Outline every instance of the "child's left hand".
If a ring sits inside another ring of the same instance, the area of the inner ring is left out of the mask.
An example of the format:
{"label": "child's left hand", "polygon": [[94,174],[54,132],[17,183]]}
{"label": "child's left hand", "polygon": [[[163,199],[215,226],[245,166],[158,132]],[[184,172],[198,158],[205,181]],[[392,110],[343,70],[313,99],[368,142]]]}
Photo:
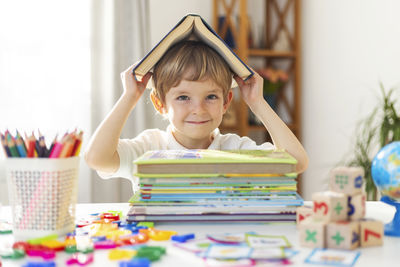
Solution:
{"label": "child's left hand", "polygon": [[251,108],[255,105],[264,101],[263,94],[263,83],[264,81],[262,77],[256,72],[254,72],[254,74],[251,78],[246,81],[243,81],[239,76],[235,75],[234,74],[234,78],[238,85],[240,89],[241,93],[243,99],[250,108]]}

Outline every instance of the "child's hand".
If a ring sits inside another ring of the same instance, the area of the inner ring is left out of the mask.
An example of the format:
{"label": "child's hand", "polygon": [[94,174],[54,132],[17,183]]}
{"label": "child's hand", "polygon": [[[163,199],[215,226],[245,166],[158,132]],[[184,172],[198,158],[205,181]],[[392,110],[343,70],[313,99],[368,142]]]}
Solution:
{"label": "child's hand", "polygon": [[146,86],[152,74],[153,73],[149,72],[145,75],[143,77],[141,82],[137,81],[136,80],[133,73],[132,74],[132,69],[139,63],[137,62],[121,73],[121,78],[124,90],[123,95],[128,97],[135,101],[136,102],[141,96],[146,88]]}
{"label": "child's hand", "polygon": [[243,99],[250,108],[254,107],[255,105],[263,102],[264,101],[263,94],[263,78],[256,72],[254,72],[254,74],[251,78],[246,81],[243,81],[239,76],[235,75],[234,74],[234,78],[238,85],[240,89],[241,93]]}

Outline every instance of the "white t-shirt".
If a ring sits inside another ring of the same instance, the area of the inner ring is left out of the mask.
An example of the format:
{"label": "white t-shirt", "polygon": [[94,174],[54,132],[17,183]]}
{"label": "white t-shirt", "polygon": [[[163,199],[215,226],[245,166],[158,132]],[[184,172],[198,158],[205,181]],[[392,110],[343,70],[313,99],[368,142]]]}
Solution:
{"label": "white t-shirt", "polygon": [[[120,165],[118,170],[113,174],[98,172],[99,176],[105,179],[116,177],[121,177],[130,179],[132,181],[134,192],[136,188],[136,180],[133,174],[136,173],[136,167],[132,162],[147,151],[152,150],[183,150],[187,148],[178,143],[172,133],[172,127],[168,126],[166,131],[158,129],[148,129],[144,131],[136,137],[132,139],[120,139],[117,150],[120,160]],[[213,140],[208,149],[219,150],[236,150],[240,149],[255,150],[271,150],[275,148],[272,144],[268,142],[258,145],[248,137],[241,137],[235,134],[221,134],[218,128],[212,132]]]}

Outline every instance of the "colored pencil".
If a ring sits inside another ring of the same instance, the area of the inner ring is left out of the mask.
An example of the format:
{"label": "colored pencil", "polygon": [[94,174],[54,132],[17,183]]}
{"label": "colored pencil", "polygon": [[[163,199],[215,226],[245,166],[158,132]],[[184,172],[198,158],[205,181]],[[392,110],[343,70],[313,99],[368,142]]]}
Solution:
{"label": "colored pencil", "polygon": [[5,137],[2,133],[0,133],[1,135],[1,143],[3,148],[5,152],[7,157],[11,157],[11,153],[6,142]]}
{"label": "colored pencil", "polygon": [[63,146],[63,144],[59,142],[56,142],[49,156],[49,158],[58,158],[62,150]]}
{"label": "colored pencil", "polygon": [[18,151],[15,145],[15,140],[14,142],[13,138],[11,134],[8,134],[7,139],[7,143],[8,147],[10,150],[11,156],[14,157],[18,157],[20,156]]}
{"label": "colored pencil", "polygon": [[28,157],[31,158],[35,157],[35,147],[36,141],[34,136],[30,136],[29,138],[28,136]]}
{"label": "colored pencil", "polygon": [[72,153],[72,156],[78,156],[80,151],[81,143],[82,143],[83,131],[80,131],[80,132],[77,137],[75,141],[74,146]]}
{"label": "colored pencil", "polygon": [[27,157],[27,152],[25,148],[23,140],[22,140],[20,136],[19,138],[18,135],[15,141],[16,146],[18,150],[20,157]]}
{"label": "colored pencil", "polygon": [[71,156],[72,151],[75,143],[73,137],[69,136],[67,136],[66,140],[62,149],[62,150],[59,155],[59,158],[65,158]]}

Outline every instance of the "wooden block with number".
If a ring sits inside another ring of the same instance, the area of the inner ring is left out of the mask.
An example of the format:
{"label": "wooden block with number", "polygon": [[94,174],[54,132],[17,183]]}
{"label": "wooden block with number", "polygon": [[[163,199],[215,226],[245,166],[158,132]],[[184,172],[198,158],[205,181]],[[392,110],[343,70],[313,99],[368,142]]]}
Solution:
{"label": "wooden block with number", "polygon": [[300,222],[301,222],[308,217],[312,216],[313,212],[313,210],[311,206],[301,206],[296,209],[296,218],[297,226],[298,226]]}
{"label": "wooden block with number", "polygon": [[360,241],[361,247],[380,246],[383,244],[384,231],[384,227],[382,222],[377,220],[367,219],[363,219],[359,221],[360,225]]}
{"label": "wooden block with number", "polygon": [[348,219],[351,220],[358,220],[364,218],[366,211],[366,197],[365,193],[361,193],[356,195],[350,196],[349,194],[348,199]]}
{"label": "wooden block with number", "polygon": [[347,202],[347,196],[344,194],[331,191],[326,191],[322,192],[317,192],[312,195],[313,205],[313,217],[318,220],[328,223],[329,222],[339,221],[343,221],[347,220],[348,205]]}
{"label": "wooden block with number", "polygon": [[338,167],[330,170],[330,178],[329,189],[332,191],[343,193],[350,195],[354,195],[357,194],[362,193],[362,189],[364,173],[364,169],[360,167]]}
{"label": "wooden block with number", "polygon": [[346,249],[351,250],[359,247],[360,243],[360,230],[358,221],[342,221],[340,222],[334,222],[327,224],[326,229],[326,243],[328,248],[341,249]]}
{"label": "wooden block with number", "polygon": [[325,248],[326,245],[325,240],[326,223],[319,221],[315,220],[311,217],[309,217],[305,219],[298,225],[299,231],[300,245],[304,247],[319,248]]}

